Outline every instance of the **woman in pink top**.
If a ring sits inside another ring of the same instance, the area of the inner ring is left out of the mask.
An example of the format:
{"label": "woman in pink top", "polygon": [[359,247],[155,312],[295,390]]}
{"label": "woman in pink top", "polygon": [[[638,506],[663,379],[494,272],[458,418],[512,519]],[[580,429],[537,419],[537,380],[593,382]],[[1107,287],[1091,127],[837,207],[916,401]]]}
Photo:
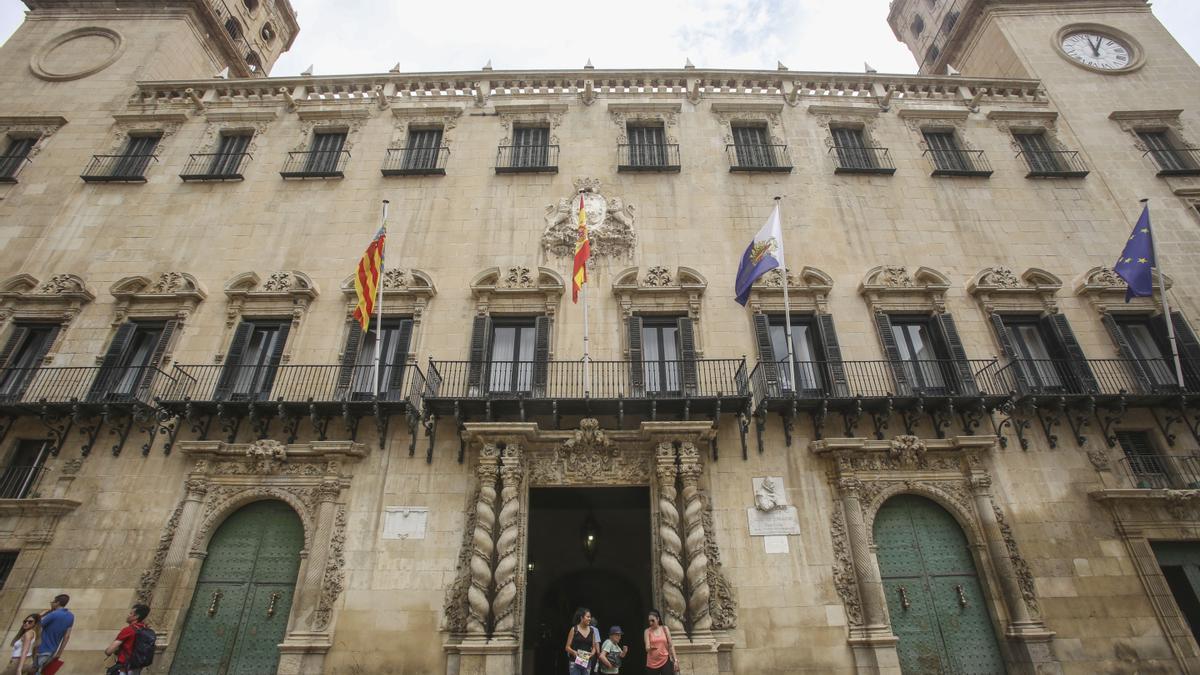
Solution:
{"label": "woman in pink top", "polygon": [[657,610],[651,609],[648,618],[649,627],[644,631],[644,640],[647,657],[647,673],[651,675],[672,675],[679,672],[679,665],[670,633],[668,628],[662,624],[661,615]]}

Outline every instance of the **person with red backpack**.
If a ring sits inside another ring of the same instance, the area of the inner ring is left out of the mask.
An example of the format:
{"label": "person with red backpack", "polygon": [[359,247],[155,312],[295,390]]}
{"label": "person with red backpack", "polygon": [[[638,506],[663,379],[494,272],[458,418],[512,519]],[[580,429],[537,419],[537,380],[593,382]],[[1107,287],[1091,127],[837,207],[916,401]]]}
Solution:
{"label": "person with red backpack", "polygon": [[116,663],[108,669],[108,675],[141,675],[142,669],[152,663],[156,638],[155,632],[146,626],[145,621],[150,611],[149,606],[140,603],[132,606],[131,610],[126,619],[128,625],[119,632],[116,638],[105,650],[106,657],[116,655]]}

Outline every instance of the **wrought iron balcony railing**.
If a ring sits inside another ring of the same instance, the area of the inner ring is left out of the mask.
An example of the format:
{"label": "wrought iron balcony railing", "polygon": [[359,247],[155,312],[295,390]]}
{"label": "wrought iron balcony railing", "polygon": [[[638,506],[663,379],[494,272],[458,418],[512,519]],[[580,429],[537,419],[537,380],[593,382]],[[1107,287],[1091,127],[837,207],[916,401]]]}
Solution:
{"label": "wrought iron balcony railing", "polygon": [[559,145],[525,145],[523,146],[499,146],[495,169],[496,173],[558,173]]}
{"label": "wrought iron balcony railing", "polygon": [[284,403],[343,403],[365,402],[407,403],[419,410],[419,396],[425,385],[424,376],[416,365],[389,366],[381,367],[379,391],[376,395],[374,366],[309,365],[291,365],[265,366],[176,365],[171,373],[170,381],[154,390],[161,404],[171,410],[182,402],[209,403],[244,403],[261,402]]}
{"label": "wrought iron balcony railing", "polygon": [[1020,151],[1017,156],[1021,158],[1027,163],[1029,169],[1026,178],[1043,177],[1082,178],[1088,175],[1089,171],[1077,151]]}
{"label": "wrought iron balcony railing", "polygon": [[680,172],[680,152],[678,144],[618,144],[618,172]]}
{"label": "wrought iron balcony railing", "polygon": [[888,175],[894,174],[896,170],[891,158],[889,148],[875,147],[849,146],[834,145],[829,151],[836,163],[835,173],[883,174]]}
{"label": "wrought iron balcony railing", "polygon": [[1021,396],[1146,396],[1174,395],[1185,393],[1200,393],[1200,366],[1185,359],[1181,362],[1184,376],[1184,385],[1180,387],[1173,361],[1168,359],[1088,359],[1084,360],[1048,359],[1018,359],[1007,364],[1001,371],[1001,376],[1013,392]]}
{"label": "wrought iron balcony railing", "polygon": [[153,389],[161,384],[164,375],[158,368],[150,366],[131,367],[61,367],[9,368],[0,370],[0,409],[27,404],[95,403],[100,404],[136,402],[149,405],[152,400]]}
{"label": "wrought iron balcony railing", "polygon": [[1172,148],[1168,149],[1156,149],[1148,150],[1145,155],[1152,157],[1160,169],[1157,176],[1181,176],[1200,175],[1200,148]]}
{"label": "wrought iron balcony railing", "polygon": [[202,153],[189,155],[189,160],[180,174],[180,178],[185,181],[234,181],[243,179],[243,165],[252,159],[252,154],[244,153]]}
{"label": "wrought iron balcony railing", "polygon": [[1156,454],[1128,454],[1119,461],[1135,488],[1142,489],[1200,489],[1200,456],[1195,455],[1183,456],[1172,456]]}
{"label": "wrought iron balcony railing", "polygon": [[993,171],[983,152],[978,150],[951,150],[929,149],[924,151],[923,155],[929,159],[932,167],[932,176],[990,177]]}
{"label": "wrought iron balcony railing", "polygon": [[997,360],[928,360],[895,362],[884,360],[862,361],[796,361],[794,386],[786,359],[777,362],[759,362],[750,377],[757,406],[767,399],[796,399],[813,402],[834,399],[917,397],[1007,397],[1011,392]]}
{"label": "wrought iron balcony railing", "polygon": [[7,466],[0,470],[0,499],[24,499],[36,496],[39,485],[47,470],[42,464],[34,466]]}
{"label": "wrought iron balcony railing", "polygon": [[726,148],[730,163],[730,172],[790,172],[794,169],[787,145],[745,144],[728,144]]}
{"label": "wrought iron balcony railing", "polygon": [[16,183],[18,175],[25,166],[32,162],[26,153],[16,155],[0,155],[0,183]]}
{"label": "wrought iron balcony railing", "polygon": [[284,178],[344,178],[344,170],[351,156],[349,151],[342,150],[336,151],[317,151],[289,152],[283,168],[279,174]]}
{"label": "wrought iron balcony railing", "polygon": [[445,168],[449,153],[449,147],[402,147],[388,149],[381,172],[385,176],[426,175],[445,175]]}
{"label": "wrought iron balcony railing", "polygon": [[151,161],[158,161],[157,156],[152,154],[138,154],[126,155],[94,155],[80,176],[86,182],[146,182],[145,172]]}

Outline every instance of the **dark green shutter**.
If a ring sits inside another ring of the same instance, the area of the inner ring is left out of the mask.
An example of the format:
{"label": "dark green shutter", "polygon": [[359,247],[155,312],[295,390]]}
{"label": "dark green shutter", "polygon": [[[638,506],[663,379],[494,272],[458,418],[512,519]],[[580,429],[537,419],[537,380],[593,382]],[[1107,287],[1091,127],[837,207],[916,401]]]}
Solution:
{"label": "dark green shutter", "polygon": [[1043,322],[1050,330],[1064,354],[1068,360],[1069,371],[1080,387],[1082,393],[1092,394],[1099,392],[1099,385],[1093,373],[1085,355],[1065,315],[1056,312],[1043,318]]}
{"label": "dark green shutter", "polygon": [[885,356],[889,363],[896,385],[894,394],[903,396],[908,394],[911,389],[911,384],[908,380],[903,361],[892,328],[890,317],[882,312],[875,312],[875,319],[879,335]]}
{"label": "dark green shutter", "polygon": [[30,332],[29,328],[19,325],[15,325],[13,330],[0,353],[0,367],[9,368],[9,362],[13,359],[18,346],[22,344]]}
{"label": "dark green shutter", "polygon": [[1133,351],[1126,337],[1114,317],[1109,314],[1104,314],[1101,318],[1129,372],[1133,378],[1132,384],[1136,384],[1137,390],[1127,393],[1136,393],[1151,392],[1153,388],[1149,376],[1140,360]]}
{"label": "dark green shutter", "polygon": [[120,326],[111,341],[101,365],[87,398],[91,400],[102,400],[119,379],[123,370],[125,353],[137,328],[137,324],[129,321]]}
{"label": "dark green shutter", "polygon": [[484,369],[487,358],[486,350],[491,333],[491,322],[490,317],[483,315],[478,315],[473,319],[472,333],[470,343],[468,375],[467,382],[470,396],[480,393]]}
{"label": "dark green shutter", "polygon": [[164,323],[152,354],[139,381],[139,390],[136,395],[140,400],[148,392],[156,374],[162,366],[162,360],[169,346],[172,336],[178,325],[177,321],[171,320]]}
{"label": "dark green shutter", "polygon": [[957,394],[962,395],[977,395],[978,389],[973,374],[972,366],[968,358],[952,317],[949,313],[943,313],[935,316],[935,322],[939,328],[946,348],[953,360],[953,372],[947,374],[953,375],[957,385]]}
{"label": "dark green shutter", "polygon": [[228,398],[236,379],[243,355],[255,328],[254,323],[243,320],[236,329],[225,359],[225,364],[214,395],[214,400],[224,400]]}
{"label": "dark green shutter", "polygon": [[681,359],[681,371],[685,396],[695,395],[698,390],[698,369],[693,322],[690,318],[682,317],[677,320],[677,327],[679,343],[679,352]]}
{"label": "dark green shutter", "polygon": [[403,382],[407,367],[407,361],[412,337],[414,322],[410,319],[404,319],[399,323],[390,362],[391,368],[391,380],[386,389],[390,392],[400,392],[403,387]]}
{"label": "dark green shutter", "polygon": [[543,315],[535,318],[535,354],[533,392],[533,397],[544,397],[546,393],[549,365],[550,338],[552,325],[552,321],[549,316]]}
{"label": "dark green shutter", "polygon": [[1171,313],[1185,377],[1189,390],[1194,390],[1200,382],[1200,342],[1182,313],[1177,311],[1172,311]]}
{"label": "dark green shutter", "polygon": [[638,316],[632,316],[627,320],[629,347],[629,359],[631,395],[640,397],[644,394],[644,375],[642,329],[642,319]]}
{"label": "dark green shutter", "polygon": [[770,397],[777,397],[780,393],[779,386],[778,363],[774,353],[770,333],[769,318],[763,314],[754,314],[753,318],[754,330],[759,353],[760,367],[763,373],[763,383],[767,390],[766,395]]}
{"label": "dark green shutter", "polygon": [[353,382],[358,355],[363,341],[363,333],[360,325],[357,320],[352,320],[350,326],[345,348],[342,355],[336,387],[335,400],[346,400]]}
{"label": "dark green shutter", "polygon": [[1029,366],[1015,348],[1009,328],[1005,324],[1001,315],[993,313],[989,316],[998,342],[1005,357],[1009,360],[1010,364],[1005,370],[1012,376],[1012,382],[1001,382],[1001,384],[1013,388],[1019,393],[1024,394],[1030,390],[1030,378],[1027,372]]}
{"label": "dark green shutter", "polygon": [[828,380],[830,387],[830,394],[834,397],[849,397],[849,386],[845,367],[839,342],[834,325],[832,314],[818,314],[815,318],[823,356],[825,360]]}
{"label": "dark green shutter", "polygon": [[280,323],[277,329],[277,337],[268,361],[265,366],[266,372],[262,380],[260,389],[254,393],[255,398],[259,400],[269,399],[282,357],[290,330],[290,323]]}

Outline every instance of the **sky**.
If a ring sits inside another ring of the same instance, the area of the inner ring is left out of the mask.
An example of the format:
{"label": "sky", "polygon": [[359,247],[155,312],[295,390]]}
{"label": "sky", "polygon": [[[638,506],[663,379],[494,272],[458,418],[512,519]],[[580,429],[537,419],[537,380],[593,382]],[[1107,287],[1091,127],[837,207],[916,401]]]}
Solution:
{"label": "sky", "polygon": [[[679,68],[688,58],[699,68],[774,69],[779,61],[793,70],[862,72],[864,61],[880,72],[915,73],[916,62],[887,26],[888,0],[608,0],[601,5],[586,6],[560,0],[417,2],[410,0],[291,0],[302,29],[292,48],[272,69],[271,76],[295,76],[312,64],[316,75],[386,72],[398,63],[403,72],[477,70],[490,59],[495,69],[569,69],[582,67],[589,58],[596,68]],[[1200,0],[1157,0],[1152,10],[1195,59],[1200,60]],[[18,0],[0,0],[0,39],[7,39],[20,22],[26,6]]]}

